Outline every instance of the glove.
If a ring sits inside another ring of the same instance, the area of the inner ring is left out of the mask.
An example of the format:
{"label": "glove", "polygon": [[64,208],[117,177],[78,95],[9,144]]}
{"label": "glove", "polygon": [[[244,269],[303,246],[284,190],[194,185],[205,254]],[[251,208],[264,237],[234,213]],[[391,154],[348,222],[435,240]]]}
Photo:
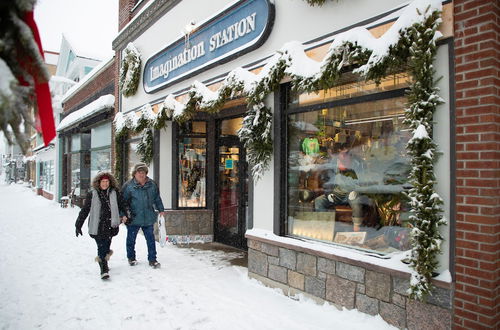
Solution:
{"label": "glove", "polygon": [[76,237],[80,236],[78,235],[83,235],[81,228],[82,227],[76,227],[75,233],[76,231]]}

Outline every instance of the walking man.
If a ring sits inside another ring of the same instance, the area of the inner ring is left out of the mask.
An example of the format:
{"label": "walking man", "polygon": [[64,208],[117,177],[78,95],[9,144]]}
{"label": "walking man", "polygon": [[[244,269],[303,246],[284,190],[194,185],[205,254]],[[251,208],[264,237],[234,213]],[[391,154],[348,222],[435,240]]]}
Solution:
{"label": "walking man", "polygon": [[135,245],[136,239],[139,229],[142,229],[147,243],[149,265],[154,268],[159,268],[160,264],[157,259],[156,247],[154,233],[154,223],[157,221],[158,211],[160,216],[164,216],[164,207],[159,192],[157,184],[147,176],[148,168],[145,163],[137,163],[134,167],[132,173],[132,178],[124,184],[122,190],[123,198],[128,204],[131,218],[128,223],[126,245],[128,262],[131,267],[137,264],[135,249]]}

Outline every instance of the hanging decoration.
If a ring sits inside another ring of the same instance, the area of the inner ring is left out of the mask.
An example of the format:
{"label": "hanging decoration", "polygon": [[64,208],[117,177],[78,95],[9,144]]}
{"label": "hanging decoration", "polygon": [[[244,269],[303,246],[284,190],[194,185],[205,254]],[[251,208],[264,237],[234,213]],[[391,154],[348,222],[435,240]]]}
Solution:
{"label": "hanging decoration", "polygon": [[[134,112],[124,115],[118,112],[115,122],[118,137],[123,130],[142,131],[146,129],[164,127],[167,120],[183,121],[190,120],[198,110],[216,114],[229,99],[246,97],[248,110],[238,134],[247,149],[248,159],[255,180],[260,179],[268,168],[273,149],[272,134],[272,111],[265,105],[266,97],[278,89],[283,78],[289,77],[293,89],[302,92],[312,92],[333,87],[337,84],[346,66],[355,67],[353,72],[368,80],[378,81],[393,73],[408,68],[414,79],[408,94],[408,108],[405,112],[406,123],[414,134],[407,146],[414,167],[409,179],[413,186],[409,194],[412,206],[413,242],[410,264],[414,271],[411,278],[410,297],[422,300],[432,291],[431,278],[437,267],[437,256],[441,250],[442,237],[438,227],[446,223],[442,216],[442,200],[434,190],[435,180],[432,167],[436,160],[436,145],[432,138],[433,113],[442,101],[435,86],[433,63],[436,55],[436,40],[442,36],[437,29],[441,21],[440,16],[442,5],[440,0],[415,0],[406,7],[399,17],[384,35],[377,39],[365,28],[357,27],[336,36],[322,62],[310,59],[305,53],[303,45],[298,42],[289,42],[272,56],[257,75],[238,67],[230,72],[216,92],[195,80],[188,93],[186,103],[178,102],[174,95],[168,95],[156,115],[145,114],[150,110],[142,108],[138,117]],[[151,147],[145,145],[153,141],[148,132],[143,140],[142,156],[150,160]]]}
{"label": "hanging decoration", "polygon": [[[43,53],[43,49],[37,25],[34,19],[33,9],[36,1],[32,0],[3,1],[0,10],[0,132],[3,132],[8,144],[12,145],[15,141],[21,149],[22,153],[26,153],[29,147],[30,138],[28,133],[31,127],[35,127],[38,132],[42,134],[44,145],[48,145],[56,135],[52,104],[49,86],[50,75],[46,67]],[[31,113],[35,109],[36,125]]]}
{"label": "hanging decoration", "polygon": [[121,63],[120,74],[119,87],[122,94],[126,97],[132,96],[136,93],[139,83],[141,71],[141,57],[139,52],[131,42],[130,42],[124,50],[124,54]]}

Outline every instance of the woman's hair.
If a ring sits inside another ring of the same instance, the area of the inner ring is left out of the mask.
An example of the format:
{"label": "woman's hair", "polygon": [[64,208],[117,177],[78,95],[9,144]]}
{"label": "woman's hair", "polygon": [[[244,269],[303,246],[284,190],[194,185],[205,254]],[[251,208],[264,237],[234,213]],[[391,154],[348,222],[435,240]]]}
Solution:
{"label": "woman's hair", "polygon": [[115,177],[109,172],[103,171],[104,172],[100,172],[93,178],[92,183],[92,187],[95,189],[99,189],[100,181],[103,179],[109,179],[110,185],[110,187],[116,189],[114,190],[119,190],[119,186],[117,181]]}

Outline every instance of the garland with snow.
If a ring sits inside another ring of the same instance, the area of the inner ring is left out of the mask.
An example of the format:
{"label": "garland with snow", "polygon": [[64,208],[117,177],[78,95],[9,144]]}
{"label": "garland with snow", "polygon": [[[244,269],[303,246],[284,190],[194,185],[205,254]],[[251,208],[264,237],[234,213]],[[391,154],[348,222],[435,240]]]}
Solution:
{"label": "garland with snow", "polygon": [[31,112],[32,107],[36,106],[35,82],[47,82],[51,79],[30,27],[24,19],[27,12],[32,12],[36,1],[32,0],[16,0],[14,1],[2,1],[0,5],[0,130],[4,135],[9,145],[17,143],[23,154],[28,151],[30,139],[28,133],[31,127],[35,127]]}
{"label": "garland with snow", "polygon": [[444,102],[439,95],[434,78],[435,72],[433,64],[437,49],[436,44],[436,33],[440,22],[439,13],[435,12],[427,19],[428,24],[418,26],[414,25],[406,31],[406,38],[413,41],[410,47],[410,71],[414,79],[407,96],[409,106],[405,111],[405,123],[413,130],[413,136],[407,144],[412,166],[409,180],[412,186],[408,194],[410,198],[411,212],[410,219],[413,225],[411,233],[412,245],[410,264],[415,271],[412,275],[410,292],[412,297],[422,300],[432,290],[431,283],[432,274],[438,265],[437,256],[441,251],[441,244],[444,239],[439,231],[439,227],[446,224],[446,220],[442,217],[442,207],[443,201],[434,189],[436,182],[434,171],[437,145],[432,139],[433,127],[433,115],[438,105]]}
{"label": "garland with snow", "polygon": [[309,5],[314,6],[321,6],[327,1],[325,0],[305,0]]}
{"label": "garland with snow", "polygon": [[134,95],[136,93],[139,83],[140,78],[141,58],[139,51],[135,47],[131,41],[124,50],[124,55],[121,62],[119,85],[120,90],[122,94],[126,97]]}
{"label": "garland with snow", "polygon": [[[381,38],[375,39],[368,30],[359,27],[337,35],[322,62],[314,61],[307,56],[301,43],[291,42],[284,45],[281,50],[276,52],[257,75],[240,68],[231,71],[217,91],[212,91],[196,80],[189,91],[186,104],[179,103],[171,93],[166,97],[158,114],[152,117],[149,112],[151,107],[147,105],[138,118],[134,112],[124,115],[118,113],[115,120],[117,132],[125,128],[139,132],[138,123],[142,121],[141,131],[147,127],[160,128],[171,118],[179,122],[191,119],[197,111],[218,112],[228,100],[239,97],[247,97],[248,110],[238,134],[247,149],[248,158],[254,178],[258,180],[268,168],[272,153],[272,113],[264,104],[265,97],[278,89],[284,77],[290,77],[292,88],[302,92],[313,92],[334,87],[338,83],[345,67],[356,66],[353,72],[368,80],[378,81],[392,73],[408,68],[413,78],[408,95],[408,107],[405,111],[405,122],[413,130],[413,136],[407,146],[413,167],[409,180],[413,187],[409,193],[411,204],[412,237],[413,245],[410,264],[415,271],[412,275],[410,291],[411,297],[422,300],[432,291],[431,277],[437,266],[437,256],[440,252],[442,239],[438,227],[446,223],[442,216],[441,199],[434,190],[435,180],[432,167],[436,160],[436,145],[431,138],[433,113],[442,101],[438,95],[433,76],[435,72],[432,65],[436,54],[436,41],[441,35],[437,28],[441,22],[440,15],[442,7],[440,0],[416,0],[407,6],[399,18]],[[144,147],[142,156],[149,160],[150,147]],[[152,143],[152,139],[146,138],[143,143]]]}

